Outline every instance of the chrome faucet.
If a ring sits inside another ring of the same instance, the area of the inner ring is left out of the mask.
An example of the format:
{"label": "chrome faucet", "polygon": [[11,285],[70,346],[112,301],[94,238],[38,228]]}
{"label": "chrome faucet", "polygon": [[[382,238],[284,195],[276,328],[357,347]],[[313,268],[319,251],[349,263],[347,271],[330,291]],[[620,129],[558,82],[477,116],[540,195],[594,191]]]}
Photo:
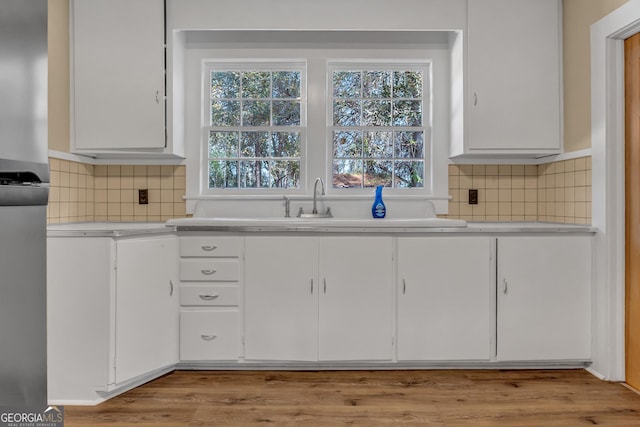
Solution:
{"label": "chrome faucet", "polygon": [[285,218],[289,218],[290,216],[290,199],[286,196],[282,196],[284,197],[285,211]]}
{"label": "chrome faucet", "polygon": [[315,180],[314,184],[313,199],[313,205],[312,214],[318,214],[317,207],[317,185],[319,181],[321,185],[321,195],[325,195],[325,190],[324,183],[321,177],[317,177]]}

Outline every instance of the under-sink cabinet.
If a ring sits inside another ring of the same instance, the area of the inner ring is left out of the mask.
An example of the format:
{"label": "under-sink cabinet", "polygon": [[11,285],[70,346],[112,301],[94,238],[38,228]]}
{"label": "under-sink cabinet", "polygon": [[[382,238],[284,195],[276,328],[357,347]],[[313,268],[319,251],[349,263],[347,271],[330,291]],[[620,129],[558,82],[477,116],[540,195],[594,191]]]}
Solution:
{"label": "under-sink cabinet", "polygon": [[491,343],[493,318],[492,313],[495,284],[493,277],[495,261],[493,254],[493,239],[485,236],[475,237],[401,237],[397,239],[398,264],[397,271],[397,360],[405,361],[489,360],[492,354]]}
{"label": "under-sink cabinet", "polygon": [[205,234],[206,235],[180,236],[180,360],[184,362],[211,361],[237,361],[241,354],[241,318],[239,309],[242,299],[243,268],[242,257],[244,238]]}
{"label": "under-sink cabinet", "polygon": [[259,361],[391,361],[393,357],[393,320],[394,310],[392,237],[247,236],[245,243],[245,322],[244,327],[245,359]]}
{"label": "under-sink cabinet", "polygon": [[159,235],[154,237],[48,237],[47,249],[48,395],[50,403],[69,404],[76,402],[98,402],[113,392],[138,384],[173,369],[178,360],[178,302],[177,239],[175,235]]}

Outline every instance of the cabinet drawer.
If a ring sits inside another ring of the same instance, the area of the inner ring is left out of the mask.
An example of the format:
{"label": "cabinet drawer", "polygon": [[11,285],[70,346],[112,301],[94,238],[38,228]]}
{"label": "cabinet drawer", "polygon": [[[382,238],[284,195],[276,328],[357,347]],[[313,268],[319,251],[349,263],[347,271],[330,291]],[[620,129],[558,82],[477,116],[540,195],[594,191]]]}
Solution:
{"label": "cabinet drawer", "polygon": [[238,359],[240,352],[240,341],[239,312],[234,310],[224,311],[201,311],[183,311],[180,315],[180,361],[207,360],[233,360]]}
{"label": "cabinet drawer", "polygon": [[233,285],[182,285],[180,291],[180,303],[184,306],[237,306],[239,300],[238,291],[238,287]]}
{"label": "cabinet drawer", "polygon": [[236,237],[200,236],[195,237],[181,237],[180,242],[180,255],[183,257],[239,257],[241,248],[241,239]]}
{"label": "cabinet drawer", "polygon": [[182,260],[180,264],[180,277],[182,281],[238,281],[240,273],[239,270],[239,261],[236,259],[221,260],[209,260],[205,261],[195,260]]}

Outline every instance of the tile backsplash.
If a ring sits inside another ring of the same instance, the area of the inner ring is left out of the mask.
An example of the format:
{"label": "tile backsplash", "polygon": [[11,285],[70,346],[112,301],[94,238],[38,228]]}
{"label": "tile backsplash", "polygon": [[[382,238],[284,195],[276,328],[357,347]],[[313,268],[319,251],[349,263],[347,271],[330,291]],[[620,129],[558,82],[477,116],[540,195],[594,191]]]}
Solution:
{"label": "tile backsplash", "polygon": [[[61,223],[95,221],[126,222],[163,222],[171,218],[186,216],[186,203],[182,198],[186,192],[185,166],[157,165],[91,165],[65,160],[50,158],[51,178],[50,197],[47,215],[48,224]],[[148,189],[148,204],[138,204],[138,189]]]}
{"label": "tile backsplash", "polygon": [[[591,156],[539,165],[449,165],[449,190],[451,197],[448,218],[457,218],[472,221],[534,221],[579,224],[591,224]],[[182,165],[92,165],[66,160],[50,158],[51,188],[47,215],[48,223],[61,223],[95,221],[128,222],[163,222],[171,218],[186,217],[186,204],[182,197],[186,192],[186,167]],[[138,189],[148,189],[148,204],[138,204]],[[478,204],[472,205],[468,203],[469,188],[478,190]]]}
{"label": "tile backsplash", "polygon": [[50,189],[47,216],[48,223],[60,223],[94,221],[94,170],[95,166],[76,162],[50,158]]}
{"label": "tile backsplash", "polygon": [[[140,165],[96,165],[95,170],[95,221],[136,222],[163,222],[172,218],[186,216],[186,206],[183,198],[186,189],[185,166],[159,165],[150,166]],[[138,204],[138,193],[140,189],[148,189],[148,204]]]}
{"label": "tile backsplash", "polygon": [[[449,203],[449,211],[448,218],[464,219],[470,221],[534,221],[576,224],[591,224],[591,157],[576,158],[539,165],[457,165],[453,164],[449,166],[449,191],[452,199]],[[469,189],[478,189],[478,204],[472,205],[467,202]]]}
{"label": "tile backsplash", "polygon": [[[449,191],[452,199],[449,204],[449,218],[457,218],[472,221],[537,221],[537,193],[538,167],[534,165],[449,165]],[[472,205],[468,203],[468,197],[469,189],[478,189],[478,204]]]}

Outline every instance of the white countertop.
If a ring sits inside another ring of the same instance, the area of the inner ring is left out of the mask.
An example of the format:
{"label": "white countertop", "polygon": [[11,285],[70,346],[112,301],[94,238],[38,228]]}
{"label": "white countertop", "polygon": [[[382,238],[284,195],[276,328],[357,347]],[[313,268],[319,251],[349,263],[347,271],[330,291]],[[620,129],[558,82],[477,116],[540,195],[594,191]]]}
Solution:
{"label": "white countertop", "polygon": [[470,231],[479,232],[560,232],[589,233],[594,233],[598,230],[590,225],[579,225],[543,222],[469,222],[467,226]]}
{"label": "white countertop", "polygon": [[469,222],[458,220],[435,218],[364,219],[354,218],[291,218],[186,218],[169,220],[167,224],[176,227],[180,231],[274,232],[331,232],[378,233],[382,232],[393,233],[544,233],[568,232],[573,233],[590,233],[595,232],[594,228],[588,225],[579,225],[533,222]]}
{"label": "white countertop", "polygon": [[129,236],[145,234],[154,234],[174,232],[176,227],[167,226],[167,223],[146,223],[138,222],[130,223],[108,222],[85,222],[81,223],[53,224],[47,226],[47,237],[114,237]]}
{"label": "white countertop", "polygon": [[47,230],[48,237],[117,237],[169,233],[177,230],[186,231],[267,232],[304,232],[407,233],[593,233],[597,230],[589,225],[578,225],[537,222],[469,222],[436,218],[396,219],[311,219],[289,218],[182,218],[170,220],[166,223],[141,223],[93,222],[58,224],[48,225]]}

